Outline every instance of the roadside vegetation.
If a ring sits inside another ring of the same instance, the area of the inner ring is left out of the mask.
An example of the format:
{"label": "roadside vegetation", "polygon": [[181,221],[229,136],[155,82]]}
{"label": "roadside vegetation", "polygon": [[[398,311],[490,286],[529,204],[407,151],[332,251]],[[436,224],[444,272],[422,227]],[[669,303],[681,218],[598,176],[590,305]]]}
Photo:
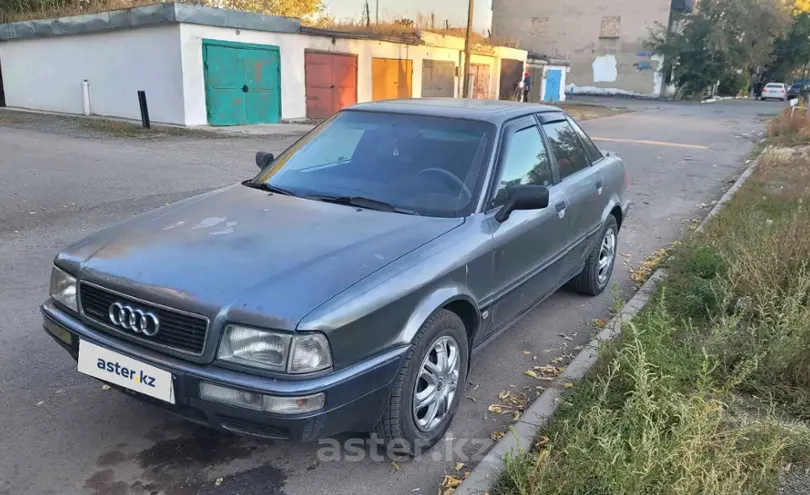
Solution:
{"label": "roadside vegetation", "polygon": [[798,473],[804,477],[810,464],[810,212],[806,203],[810,196],[810,154],[807,149],[772,145],[795,142],[810,133],[810,124],[787,111],[770,126],[771,144],[762,152],[757,169],[730,203],[699,232],[692,234],[673,250],[666,266],[669,275],[652,302],[633,320],[625,323],[621,338],[601,348],[599,365],[589,376],[576,385],[528,454],[507,459],[506,469],[492,490],[496,494],[709,494],[716,495],[776,493],[782,478]]}
{"label": "roadside vegetation", "polygon": [[[0,23],[77,15],[156,4],[159,0],[0,0]],[[313,24],[324,18],[325,6],[322,0],[176,0],[180,3],[186,3],[197,5],[300,18],[306,23]]]}
{"label": "roadside vegetation", "polygon": [[810,3],[805,0],[701,0],[698,8],[687,14],[674,13],[671,25],[660,25],[652,31],[646,44],[653,53],[663,55],[666,61],[663,71],[666,84],[671,82],[678,87],[678,97],[699,99],[709,94],[718,94],[728,96],[748,95],[752,89],[769,82],[783,82],[789,84],[802,77],[807,78],[807,65],[810,60],[810,45],[807,41],[810,30]]}
{"label": "roadside vegetation", "polygon": [[774,119],[768,127],[769,144],[781,146],[795,146],[803,144],[810,144],[810,112],[808,109],[808,101],[801,97],[795,109],[785,109],[779,119]]}

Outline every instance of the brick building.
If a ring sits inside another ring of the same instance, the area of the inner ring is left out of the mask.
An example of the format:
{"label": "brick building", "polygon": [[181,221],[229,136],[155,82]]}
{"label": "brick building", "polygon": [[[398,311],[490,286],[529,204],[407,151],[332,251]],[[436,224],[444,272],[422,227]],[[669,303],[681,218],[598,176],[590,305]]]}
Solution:
{"label": "brick building", "polygon": [[650,29],[669,25],[673,10],[692,10],[694,0],[580,0],[575,2],[524,0],[492,0],[492,35],[516,40],[521,49],[569,61],[568,88],[576,93],[626,93],[659,97],[665,90],[662,77],[663,60],[644,47],[643,41],[648,38]]}

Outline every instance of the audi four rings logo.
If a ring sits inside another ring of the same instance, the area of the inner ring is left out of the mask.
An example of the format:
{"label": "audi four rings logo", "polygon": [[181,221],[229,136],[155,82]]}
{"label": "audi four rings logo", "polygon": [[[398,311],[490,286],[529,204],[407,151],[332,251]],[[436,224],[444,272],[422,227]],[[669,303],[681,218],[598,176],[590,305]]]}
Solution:
{"label": "audi four rings logo", "polygon": [[159,321],[157,317],[154,313],[146,311],[123,304],[119,302],[114,302],[109,309],[109,319],[114,325],[137,333],[141,333],[147,336],[153,336],[157,334],[159,330]]}

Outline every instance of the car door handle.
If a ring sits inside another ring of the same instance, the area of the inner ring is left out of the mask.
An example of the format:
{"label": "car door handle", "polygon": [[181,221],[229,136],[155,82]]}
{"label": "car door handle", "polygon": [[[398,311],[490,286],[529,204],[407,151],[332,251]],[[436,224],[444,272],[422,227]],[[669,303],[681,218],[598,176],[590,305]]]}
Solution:
{"label": "car door handle", "polygon": [[603,191],[603,184],[602,180],[597,180],[595,184],[596,188],[598,194],[601,195]]}
{"label": "car door handle", "polygon": [[560,202],[555,205],[556,212],[558,213],[559,218],[563,218],[565,214],[565,211],[567,207],[567,203],[565,201],[561,202]]}

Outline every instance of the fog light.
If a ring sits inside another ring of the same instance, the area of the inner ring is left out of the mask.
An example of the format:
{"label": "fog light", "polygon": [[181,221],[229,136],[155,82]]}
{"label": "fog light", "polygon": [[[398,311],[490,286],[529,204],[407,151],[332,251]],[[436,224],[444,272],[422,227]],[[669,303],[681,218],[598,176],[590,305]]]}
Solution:
{"label": "fog light", "polygon": [[302,414],[322,410],[325,404],[325,393],[299,397],[283,397],[267,395],[225,387],[206,382],[200,382],[199,389],[201,398],[209,401],[222,403],[238,407],[278,414]]}
{"label": "fog light", "polygon": [[218,402],[254,410],[262,411],[262,395],[257,393],[244,391],[220,386],[205,382],[201,382],[199,388],[201,398],[214,402]]}
{"label": "fog light", "polygon": [[47,318],[44,318],[44,328],[50,333],[63,342],[68,345],[72,345],[72,335],[67,331],[62,328],[57,324],[53,322]]}
{"label": "fog light", "polygon": [[324,408],[325,396],[322,392],[318,394],[302,397],[292,397],[264,396],[264,411],[280,414],[298,414],[317,411]]}

